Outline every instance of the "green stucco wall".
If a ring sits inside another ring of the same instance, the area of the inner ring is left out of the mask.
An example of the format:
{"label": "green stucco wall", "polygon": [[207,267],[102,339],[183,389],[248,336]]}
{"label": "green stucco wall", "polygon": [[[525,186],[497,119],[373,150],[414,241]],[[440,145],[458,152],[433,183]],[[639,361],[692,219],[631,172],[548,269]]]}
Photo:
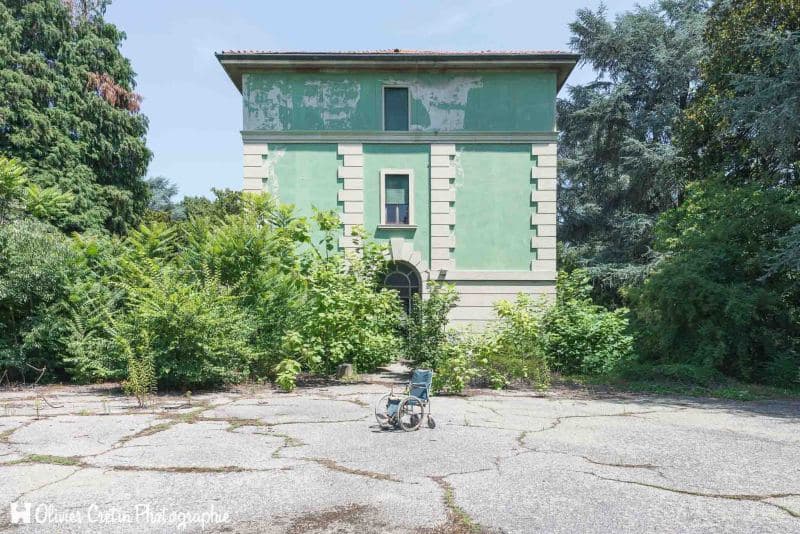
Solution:
{"label": "green stucco wall", "polygon": [[468,73],[393,73],[387,72],[309,73],[287,72],[247,73],[243,75],[243,130],[251,131],[382,131],[382,86],[387,85],[409,86],[412,98],[410,131],[471,131],[548,132],[555,129],[556,74],[552,72],[478,72]]}
{"label": "green stucco wall", "polygon": [[[282,203],[295,205],[297,215],[309,217],[313,214],[312,206],[324,210],[340,210],[336,195],[341,187],[341,181],[337,179],[338,158],[336,144],[270,144],[267,160],[270,171],[266,189],[277,196]],[[316,244],[323,236],[318,231],[312,238]]]}
{"label": "green stucco wall", "polygon": [[457,146],[455,186],[456,190],[455,261],[457,270],[528,270],[533,256],[531,250],[531,173],[532,159],[530,145],[465,144]]}
{"label": "green stucco wall", "polygon": [[[425,263],[429,262],[430,254],[430,191],[429,168],[430,151],[429,145],[399,144],[363,144],[364,160],[364,222],[368,235],[385,242],[394,237],[400,237],[413,241],[414,248],[421,253]],[[414,174],[414,224],[418,227],[414,230],[398,229],[379,229],[380,217],[380,173],[382,169],[412,169]]]}
{"label": "green stucco wall", "polygon": [[[529,243],[533,232],[530,224],[531,206],[531,168],[534,163],[529,144],[458,144],[455,161],[456,215],[454,256],[457,270],[528,270],[534,256]],[[430,144],[364,144],[364,225],[369,235],[386,243],[391,237],[401,237],[412,242],[415,250],[420,252],[426,264],[430,264]],[[337,178],[337,169],[341,164],[341,156],[337,156],[337,144],[269,144],[267,189],[277,195],[281,202],[294,204],[300,216],[311,216],[313,207],[341,211],[342,203],[337,201],[337,193],[342,187],[342,180]],[[380,229],[380,172],[384,169],[411,169],[414,174],[414,229]],[[313,237],[317,242],[322,236],[318,234]]]}

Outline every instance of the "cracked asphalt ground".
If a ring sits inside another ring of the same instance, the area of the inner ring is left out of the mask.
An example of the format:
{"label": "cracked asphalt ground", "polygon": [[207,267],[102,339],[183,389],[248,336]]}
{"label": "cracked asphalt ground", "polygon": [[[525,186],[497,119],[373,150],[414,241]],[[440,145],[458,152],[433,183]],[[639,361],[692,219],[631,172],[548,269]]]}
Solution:
{"label": "cracked asphalt ground", "polygon": [[[17,532],[384,532],[800,532],[800,403],[795,401],[735,402],[643,396],[611,396],[559,390],[546,393],[477,391],[467,397],[433,397],[433,412],[439,425],[410,433],[380,431],[374,422],[372,404],[388,390],[392,373],[361,383],[307,387],[288,395],[262,387],[184,397],[160,396],[153,407],[140,411],[131,400],[105,388],[53,387],[0,392],[0,531]],[[31,523],[11,523],[11,502],[18,511],[31,504]]]}

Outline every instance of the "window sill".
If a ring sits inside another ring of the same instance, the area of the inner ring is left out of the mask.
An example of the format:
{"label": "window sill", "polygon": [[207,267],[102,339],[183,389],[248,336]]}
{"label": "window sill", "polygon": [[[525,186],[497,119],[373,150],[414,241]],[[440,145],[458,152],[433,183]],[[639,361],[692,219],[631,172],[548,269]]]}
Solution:
{"label": "window sill", "polygon": [[376,227],[379,229],[396,230],[416,230],[418,225],[408,224],[380,224]]}

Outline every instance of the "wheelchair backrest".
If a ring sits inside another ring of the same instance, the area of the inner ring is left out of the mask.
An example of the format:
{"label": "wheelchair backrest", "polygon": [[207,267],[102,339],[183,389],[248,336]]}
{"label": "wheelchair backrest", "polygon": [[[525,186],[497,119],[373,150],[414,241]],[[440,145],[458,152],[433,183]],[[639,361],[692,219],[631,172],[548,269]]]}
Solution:
{"label": "wheelchair backrest", "polygon": [[417,369],[413,371],[410,383],[410,389],[409,394],[423,400],[428,400],[431,387],[433,372],[432,370],[422,369]]}

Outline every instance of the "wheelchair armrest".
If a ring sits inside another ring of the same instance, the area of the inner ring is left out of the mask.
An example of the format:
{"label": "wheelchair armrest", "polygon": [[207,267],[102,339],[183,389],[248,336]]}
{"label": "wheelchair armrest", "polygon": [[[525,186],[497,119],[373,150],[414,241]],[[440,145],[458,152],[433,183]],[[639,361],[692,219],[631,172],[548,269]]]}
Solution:
{"label": "wheelchair armrest", "polygon": [[412,387],[422,387],[426,388],[426,389],[430,387],[427,383],[410,383],[409,386]]}

